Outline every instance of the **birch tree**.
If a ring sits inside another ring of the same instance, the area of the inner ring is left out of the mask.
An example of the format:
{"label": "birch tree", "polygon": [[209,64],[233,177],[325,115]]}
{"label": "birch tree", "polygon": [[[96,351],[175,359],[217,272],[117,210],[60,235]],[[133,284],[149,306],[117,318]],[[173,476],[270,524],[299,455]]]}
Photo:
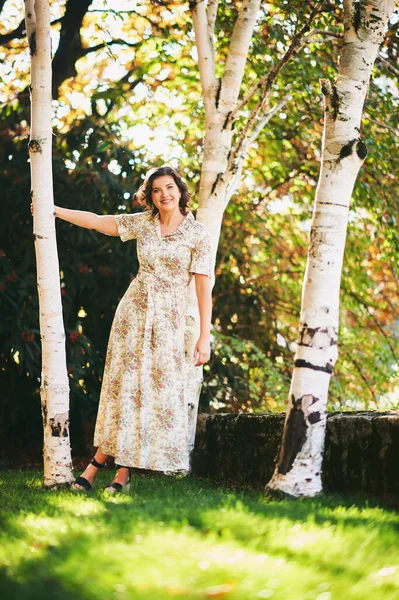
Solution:
{"label": "birch tree", "polygon": [[[285,52],[267,73],[254,83],[244,96],[240,97],[240,93],[248,54],[262,0],[244,0],[240,6],[231,37],[223,75],[220,79],[216,75],[216,57],[215,28],[218,9],[218,0],[193,0],[190,5],[198,58],[198,63],[205,110],[205,130],[203,155],[198,200],[197,220],[205,224],[210,233],[214,260],[216,256],[224,211],[239,185],[244,161],[248,150],[275,114],[279,112],[291,97],[287,94],[271,105],[273,86],[283,66],[299,52],[312,36],[311,26],[314,18],[321,8],[321,2],[316,2],[305,23],[299,26]],[[189,445],[193,448],[199,396],[202,380],[202,368],[192,367],[189,360],[186,364],[189,407],[189,417],[191,436]],[[186,335],[186,356],[191,358],[199,330],[199,318],[194,283],[189,287]],[[243,110],[249,110],[249,115],[239,134],[234,136],[234,127]]]}
{"label": "birch tree", "polygon": [[266,489],[296,496],[314,496],[322,490],[321,473],[325,434],[327,397],[330,379],[338,353],[339,294],[347,225],[352,192],[358,174],[368,152],[360,134],[361,118],[373,66],[384,38],[387,24],[395,6],[394,0],[344,0],[344,38],[336,81],[321,80],[325,106],[321,169],[315,197],[306,269],[304,277],[299,333],[281,449],[276,469]]}
{"label": "birch tree", "polygon": [[44,486],[52,486],[69,483],[73,480],[71,462],[69,431],[69,387],[66,367],[65,336],[62,315],[58,259],[55,232],[52,171],[51,82],[51,49],[49,0],[25,0],[26,28],[31,58],[31,125],[29,147],[31,170],[31,198],[34,208],[34,240],[36,257],[42,351],[41,404],[44,435],[43,455],[44,459]]}

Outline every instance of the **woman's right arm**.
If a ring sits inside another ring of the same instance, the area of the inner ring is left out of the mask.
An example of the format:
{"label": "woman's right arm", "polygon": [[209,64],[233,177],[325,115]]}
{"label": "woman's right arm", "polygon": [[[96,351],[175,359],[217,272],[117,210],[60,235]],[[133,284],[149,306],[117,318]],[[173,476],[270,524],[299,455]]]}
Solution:
{"label": "woman's right arm", "polygon": [[118,236],[119,234],[116,222],[115,217],[111,215],[98,215],[94,213],[86,211],[73,210],[55,206],[55,216],[78,226],[89,229],[93,229],[99,232],[113,236]]}

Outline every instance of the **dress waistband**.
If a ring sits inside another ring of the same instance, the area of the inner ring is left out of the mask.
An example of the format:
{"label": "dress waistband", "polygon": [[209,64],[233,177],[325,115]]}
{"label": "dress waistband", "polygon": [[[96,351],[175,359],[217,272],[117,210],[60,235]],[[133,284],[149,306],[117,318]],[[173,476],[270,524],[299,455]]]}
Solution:
{"label": "dress waistband", "polygon": [[187,290],[187,283],[181,281],[175,280],[172,281],[167,279],[162,278],[151,272],[147,271],[139,270],[137,275],[136,280],[149,286],[163,291],[176,291]]}

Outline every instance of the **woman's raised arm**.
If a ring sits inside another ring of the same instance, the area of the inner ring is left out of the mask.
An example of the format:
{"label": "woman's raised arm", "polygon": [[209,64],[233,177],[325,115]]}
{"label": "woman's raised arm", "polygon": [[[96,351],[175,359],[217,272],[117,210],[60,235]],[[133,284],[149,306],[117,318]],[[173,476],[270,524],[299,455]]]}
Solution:
{"label": "woman's raised arm", "polygon": [[92,212],[68,209],[55,206],[55,216],[78,226],[89,229],[93,229],[99,232],[113,236],[118,236],[119,234],[116,222],[115,217],[111,215],[98,215]]}

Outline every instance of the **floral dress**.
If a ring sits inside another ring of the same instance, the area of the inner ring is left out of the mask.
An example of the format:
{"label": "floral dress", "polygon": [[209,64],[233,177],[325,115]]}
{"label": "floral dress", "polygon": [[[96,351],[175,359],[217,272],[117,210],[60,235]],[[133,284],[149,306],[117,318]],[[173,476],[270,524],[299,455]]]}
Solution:
{"label": "floral dress", "polygon": [[173,234],[161,238],[159,213],[153,217],[152,210],[141,213],[118,215],[116,221],[121,241],[137,238],[137,250],[140,267],[137,276],[132,282],[118,305],[110,333],[94,439],[94,445],[100,447],[105,453],[115,457],[115,462],[127,466],[163,471],[189,470],[188,418],[186,386],[185,329],[188,286],[195,273],[212,276],[210,236],[205,226],[195,220],[190,211]]}

